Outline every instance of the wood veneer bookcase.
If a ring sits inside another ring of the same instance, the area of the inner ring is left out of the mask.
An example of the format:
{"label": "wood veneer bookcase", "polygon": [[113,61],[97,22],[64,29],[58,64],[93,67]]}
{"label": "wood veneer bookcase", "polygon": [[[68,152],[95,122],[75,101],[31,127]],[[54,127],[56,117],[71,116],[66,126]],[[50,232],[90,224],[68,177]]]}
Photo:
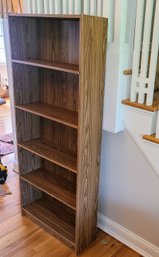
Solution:
{"label": "wood veneer bookcase", "polygon": [[105,57],[106,41],[107,19],[83,15],[79,16],[27,15],[9,15],[9,21],[11,48],[14,91],[19,164],[22,213],[30,217],[51,233],[74,249],[77,254],[81,253],[96,237],[97,212],[100,156],[102,115],[104,83]]}

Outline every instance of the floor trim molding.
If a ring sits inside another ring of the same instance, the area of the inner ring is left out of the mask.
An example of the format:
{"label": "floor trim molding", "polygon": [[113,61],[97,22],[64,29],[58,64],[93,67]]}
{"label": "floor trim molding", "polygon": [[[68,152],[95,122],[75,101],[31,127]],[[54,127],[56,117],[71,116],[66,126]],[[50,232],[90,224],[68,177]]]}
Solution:
{"label": "floor trim molding", "polygon": [[98,227],[105,232],[109,234],[126,245],[145,257],[158,257],[159,255],[159,248],[140,237],[134,233],[128,230],[122,226],[110,219],[106,217],[100,213],[98,213]]}

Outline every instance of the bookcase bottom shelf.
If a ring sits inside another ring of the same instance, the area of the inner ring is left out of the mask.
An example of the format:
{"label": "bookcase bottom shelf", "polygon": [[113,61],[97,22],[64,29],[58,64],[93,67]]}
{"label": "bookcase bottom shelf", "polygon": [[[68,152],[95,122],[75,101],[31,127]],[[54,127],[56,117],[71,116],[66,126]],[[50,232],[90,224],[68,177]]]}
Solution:
{"label": "bookcase bottom shelf", "polygon": [[60,207],[54,205],[48,200],[44,198],[41,199],[36,201],[22,208],[23,213],[41,226],[47,231],[66,244],[73,249],[75,248],[75,227],[72,221],[74,217],[63,210],[61,211]]}

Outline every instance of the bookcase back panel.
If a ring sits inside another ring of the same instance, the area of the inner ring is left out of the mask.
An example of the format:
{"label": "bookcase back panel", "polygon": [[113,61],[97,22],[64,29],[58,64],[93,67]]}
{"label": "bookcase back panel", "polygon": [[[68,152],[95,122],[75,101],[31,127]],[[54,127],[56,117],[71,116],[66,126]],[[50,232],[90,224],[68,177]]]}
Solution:
{"label": "bookcase back panel", "polygon": [[79,19],[70,19],[72,20],[63,19],[39,18],[37,19],[32,17],[28,18],[24,17],[10,17],[9,19],[11,40],[12,50],[12,58],[20,60],[34,59],[43,60],[54,62],[66,63],[75,64],[79,65]]}
{"label": "bookcase back panel", "polygon": [[62,218],[64,218],[63,216],[63,212],[65,212],[65,220],[67,220],[67,222],[73,224],[71,225],[75,225],[75,211],[70,208],[57,200],[53,198],[47,194],[44,195],[44,196],[50,203],[51,204],[56,207],[54,208],[56,209],[54,209],[58,216]]}
{"label": "bookcase back panel", "polygon": [[17,139],[18,143],[22,143],[26,141],[34,139],[39,138],[41,142],[45,143],[48,146],[52,148],[56,149],[61,152],[67,152],[69,155],[77,157],[77,130],[73,128],[64,125],[57,122],[52,121],[38,116],[31,113],[26,112],[22,110],[16,109],[16,119]]}
{"label": "bookcase back panel", "polygon": [[31,203],[37,200],[42,198],[44,194],[43,193],[43,192],[30,184],[26,182],[21,179],[20,178],[20,183],[21,199],[22,207],[26,206]]}
{"label": "bookcase back panel", "polygon": [[78,110],[79,80],[79,76],[75,74],[71,74],[63,72],[57,71],[53,71],[46,69],[40,69],[40,74],[41,94],[41,100],[43,103],[52,104],[52,105],[64,108],[75,111],[79,111]]}
{"label": "bookcase back panel", "polygon": [[33,139],[41,137],[40,136],[40,117],[27,112],[21,111],[23,110],[16,109],[16,123],[17,139],[18,143],[19,143]]}
{"label": "bookcase back panel", "polygon": [[72,184],[72,186],[76,187],[76,174],[68,170],[57,165],[46,160],[42,159],[42,167],[43,167],[47,170],[51,172],[53,175],[54,176],[60,178],[58,179],[62,178],[62,179],[66,180]]}
{"label": "bookcase back panel", "polygon": [[56,122],[50,121],[46,119],[41,118],[41,137],[40,135],[41,140],[45,142],[51,147],[57,148],[60,152],[66,152],[70,154],[71,155],[77,156],[77,130],[73,128],[66,126]]}
{"label": "bookcase back panel", "polygon": [[29,173],[33,171],[42,167],[42,161],[41,157],[38,156],[26,150],[21,148],[22,147],[18,147],[18,153],[19,167],[19,171],[20,175],[24,175]]}
{"label": "bookcase back panel", "polygon": [[21,64],[13,63],[13,73],[14,89],[15,105],[34,103],[39,102],[44,103],[63,108],[74,111],[78,111],[78,107],[79,79],[78,75],[74,74],[71,74],[59,71],[55,71],[47,69],[39,68]]}
{"label": "bookcase back panel", "polygon": [[22,104],[24,104],[38,102],[40,101],[40,95],[39,76],[39,68],[34,67],[25,65],[18,64],[16,63],[12,63],[13,72],[14,92],[14,97],[15,105]]}

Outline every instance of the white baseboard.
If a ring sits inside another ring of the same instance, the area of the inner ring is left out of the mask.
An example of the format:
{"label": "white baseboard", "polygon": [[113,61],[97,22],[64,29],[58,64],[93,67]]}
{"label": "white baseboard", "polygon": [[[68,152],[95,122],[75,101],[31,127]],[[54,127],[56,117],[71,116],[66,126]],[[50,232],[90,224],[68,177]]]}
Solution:
{"label": "white baseboard", "polygon": [[105,232],[109,234],[126,245],[134,250],[140,254],[145,257],[159,257],[159,248],[130,231],[125,228],[112,220],[99,213],[98,214],[98,227]]}

